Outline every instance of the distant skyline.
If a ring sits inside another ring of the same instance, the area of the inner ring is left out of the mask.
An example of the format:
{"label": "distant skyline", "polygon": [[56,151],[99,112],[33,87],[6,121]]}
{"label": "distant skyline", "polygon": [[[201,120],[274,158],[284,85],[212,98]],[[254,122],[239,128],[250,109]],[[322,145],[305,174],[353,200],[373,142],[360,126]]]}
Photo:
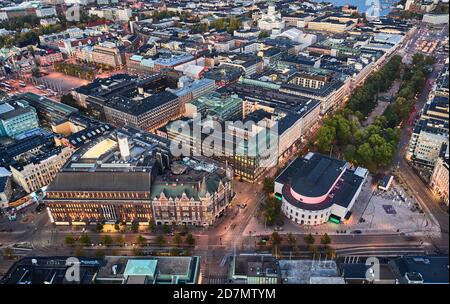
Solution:
{"label": "distant skyline", "polygon": [[[337,6],[343,6],[348,4],[352,5],[357,6],[360,12],[365,12],[368,8],[366,2],[370,2],[373,0],[315,0],[313,1],[320,2],[328,2],[333,4]],[[385,16],[386,15],[390,12],[391,8],[391,6],[400,1],[394,0],[380,0],[380,2],[383,8],[380,12],[381,16]]]}

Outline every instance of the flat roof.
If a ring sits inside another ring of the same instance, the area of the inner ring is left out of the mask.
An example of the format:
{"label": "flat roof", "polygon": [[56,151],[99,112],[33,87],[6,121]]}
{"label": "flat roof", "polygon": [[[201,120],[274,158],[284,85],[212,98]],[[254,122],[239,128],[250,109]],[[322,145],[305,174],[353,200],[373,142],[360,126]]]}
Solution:
{"label": "flat roof", "polygon": [[132,276],[147,276],[154,277],[155,275],[156,269],[158,262],[157,260],[147,259],[129,259],[127,262],[126,267],[124,271],[124,275],[125,277]]}

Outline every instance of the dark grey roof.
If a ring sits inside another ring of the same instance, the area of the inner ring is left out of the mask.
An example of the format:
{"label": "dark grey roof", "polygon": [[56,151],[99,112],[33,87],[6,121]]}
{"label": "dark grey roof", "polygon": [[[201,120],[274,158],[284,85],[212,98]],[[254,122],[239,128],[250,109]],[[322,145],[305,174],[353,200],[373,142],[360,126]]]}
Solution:
{"label": "dark grey roof", "polygon": [[18,140],[11,144],[5,147],[0,147],[0,164],[7,165],[15,157],[30,150],[32,150],[40,146],[51,146],[53,142],[53,134],[48,135],[44,135],[35,135],[19,140]]}
{"label": "dark grey roof", "polygon": [[324,97],[327,96],[337,90],[344,84],[342,81],[338,80],[334,80],[332,81],[327,83],[322,86],[322,87],[317,89],[313,88],[304,87],[293,84],[286,83],[281,85],[281,88],[288,91],[300,92],[305,94]]}
{"label": "dark grey roof", "polygon": [[6,176],[2,176],[1,178],[0,176],[0,193],[4,191],[6,187],[8,180],[11,177]]}
{"label": "dark grey roof", "polygon": [[315,153],[309,161],[303,158],[297,158],[290,166],[290,170],[286,170],[278,179],[286,179],[291,185],[294,191],[299,194],[308,197],[320,197],[328,192],[341,174],[346,163],[345,161],[334,159],[327,156]]}
{"label": "dark grey roof", "polygon": [[[334,159],[327,156],[316,153],[309,160],[302,158],[297,158],[277,177],[276,182],[283,184],[282,194],[284,199],[291,204],[299,208],[307,210],[322,210],[335,204],[347,208],[364,180],[363,178],[355,174],[353,170],[345,169],[346,163],[345,161]],[[305,203],[295,199],[291,192],[291,188],[295,192],[306,197],[319,197],[329,193],[329,194],[322,202],[314,204]]]}
{"label": "dark grey roof", "polygon": [[53,183],[49,187],[47,191],[114,191],[130,191],[149,192],[151,185],[151,172],[118,172],[70,172],[64,171],[57,174]]}
{"label": "dark grey roof", "polygon": [[405,274],[408,273],[412,275],[415,274],[420,274],[423,280],[423,283],[434,284],[449,284],[449,257],[448,256],[407,256],[396,259],[390,262],[391,266],[398,277],[397,277],[401,283],[405,283]]}
{"label": "dark grey roof", "polygon": [[35,112],[34,108],[30,107],[18,107],[14,110],[3,113],[0,114],[0,119],[3,120],[7,120],[18,116],[21,115],[33,112],[35,113]]}

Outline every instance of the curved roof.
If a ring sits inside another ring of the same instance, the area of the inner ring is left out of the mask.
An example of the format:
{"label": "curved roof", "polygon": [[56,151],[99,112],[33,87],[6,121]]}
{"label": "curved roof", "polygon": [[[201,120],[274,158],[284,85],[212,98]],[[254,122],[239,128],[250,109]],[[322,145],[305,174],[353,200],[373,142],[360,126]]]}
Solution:
{"label": "curved roof", "polygon": [[329,193],[333,186],[345,170],[346,162],[341,160],[333,159],[323,155],[315,154],[308,160],[304,161],[304,160],[297,164],[295,172],[290,183],[292,188],[294,197],[315,198],[321,197]]}

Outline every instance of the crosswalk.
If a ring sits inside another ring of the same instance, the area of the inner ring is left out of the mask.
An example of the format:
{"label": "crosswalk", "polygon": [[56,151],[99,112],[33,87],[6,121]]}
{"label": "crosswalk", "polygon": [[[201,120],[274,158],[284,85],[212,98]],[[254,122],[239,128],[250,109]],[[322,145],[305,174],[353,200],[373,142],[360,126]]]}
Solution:
{"label": "crosswalk", "polygon": [[427,251],[423,247],[419,246],[376,246],[378,247],[372,246],[366,246],[364,247],[356,247],[340,249],[336,250],[337,256],[381,256],[391,256],[414,255],[412,254],[420,255],[427,254]]}
{"label": "crosswalk", "polygon": [[206,279],[205,285],[206,284],[226,284],[228,282],[228,278],[225,276],[219,276],[213,275]]}

